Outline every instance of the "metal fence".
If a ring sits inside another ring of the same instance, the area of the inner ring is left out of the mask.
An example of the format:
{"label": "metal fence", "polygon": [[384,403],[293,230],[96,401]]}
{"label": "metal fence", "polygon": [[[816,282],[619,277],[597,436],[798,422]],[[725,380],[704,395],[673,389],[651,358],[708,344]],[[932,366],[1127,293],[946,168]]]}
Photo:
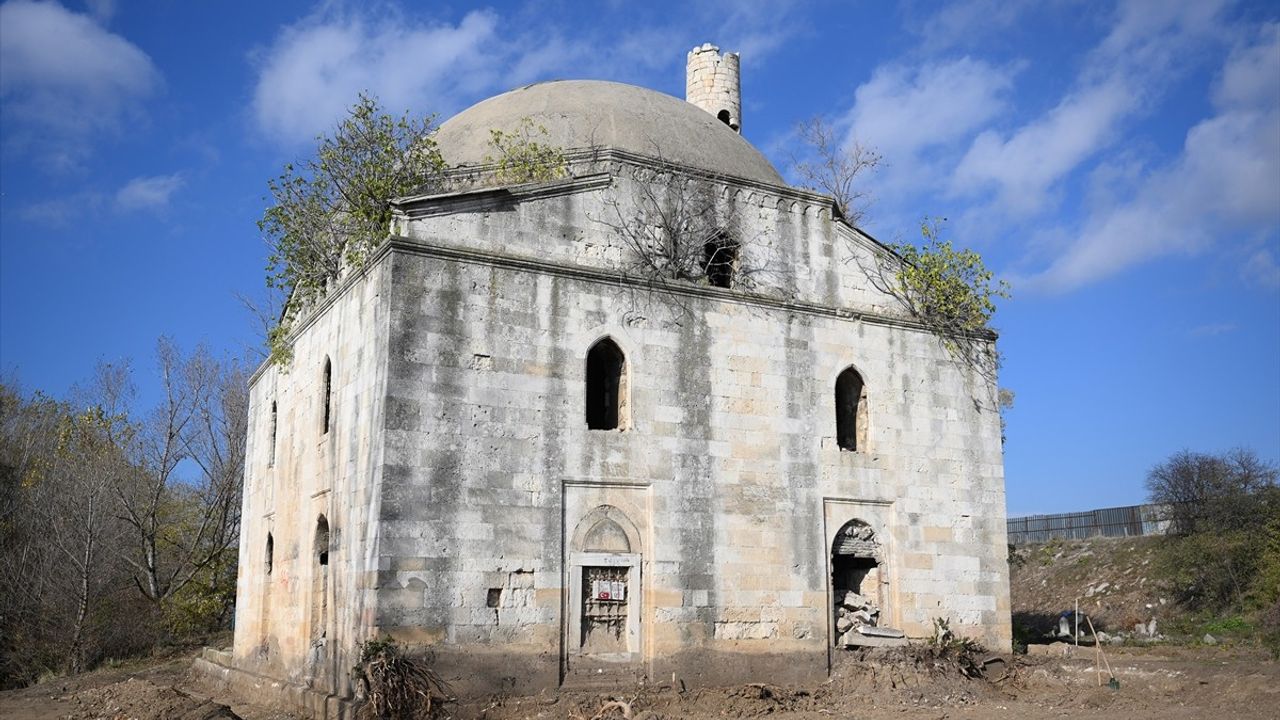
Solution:
{"label": "metal fence", "polygon": [[1053,539],[1081,539],[1095,536],[1126,537],[1161,534],[1165,532],[1169,524],[1163,506],[1148,504],[1142,505],[1107,508],[1081,512],[1011,518],[1007,520],[1008,541],[1012,544],[1025,544],[1043,542]]}

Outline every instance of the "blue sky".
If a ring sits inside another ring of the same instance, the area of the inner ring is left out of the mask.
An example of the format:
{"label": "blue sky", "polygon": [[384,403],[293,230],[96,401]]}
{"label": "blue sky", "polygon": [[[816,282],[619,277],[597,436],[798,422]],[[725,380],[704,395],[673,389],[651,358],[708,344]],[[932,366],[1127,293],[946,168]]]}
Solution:
{"label": "blue sky", "polygon": [[911,237],[922,215],[945,216],[955,243],[976,248],[1015,289],[996,317],[1006,361],[1000,384],[1017,392],[1009,422],[1006,470],[1010,514],[1060,511],[1141,502],[1146,470],[1179,448],[1214,452],[1239,445],[1280,460],[1280,6],[1263,2],[925,2],[521,3],[254,3],[92,2],[60,4],[8,0],[0,11],[0,370],[29,387],[60,395],[90,375],[97,360],[134,359],[145,401],[157,336],[235,353],[256,342],[252,322],[235,295],[262,295],[266,248],[254,225],[264,207],[265,182],[327,130],[363,88],[377,94],[390,109],[449,115],[486,96],[539,79],[588,77],[632,82],[682,97],[685,52],[707,40],[743,54],[743,134],[786,172],[797,122],[821,114],[847,138],[879,149],[887,163],[864,185],[875,197],[866,228],[885,241]]}

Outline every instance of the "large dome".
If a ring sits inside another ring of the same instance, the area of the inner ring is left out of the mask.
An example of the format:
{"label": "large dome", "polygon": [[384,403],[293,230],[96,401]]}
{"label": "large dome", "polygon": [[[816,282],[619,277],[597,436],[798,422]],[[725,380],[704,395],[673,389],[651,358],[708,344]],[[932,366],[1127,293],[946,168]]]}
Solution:
{"label": "large dome", "polygon": [[483,100],[443,123],[436,134],[441,153],[449,165],[480,164],[491,150],[488,144],[491,130],[515,131],[525,117],[547,129],[550,143],[566,149],[591,147],[614,148],[654,157],[708,171],[771,184],[785,184],[783,179],[763,155],[738,134],[704,110],[684,101],[649,89],[614,82],[581,80],[544,82],[523,87]]}

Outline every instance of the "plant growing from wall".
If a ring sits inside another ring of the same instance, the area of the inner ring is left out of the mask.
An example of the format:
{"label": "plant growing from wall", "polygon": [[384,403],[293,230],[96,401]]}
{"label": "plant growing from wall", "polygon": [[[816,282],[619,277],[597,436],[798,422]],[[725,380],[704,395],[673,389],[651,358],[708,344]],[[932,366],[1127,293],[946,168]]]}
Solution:
{"label": "plant growing from wall", "polygon": [[536,125],[530,117],[523,117],[513,132],[506,132],[496,128],[490,130],[489,147],[492,151],[483,158],[486,163],[496,165],[494,180],[500,184],[517,184],[553,181],[564,177],[567,173],[567,162],[562,148],[551,144],[546,126]]}
{"label": "plant growing from wall", "polygon": [[624,254],[622,272],[671,299],[680,285],[710,286],[740,289],[759,289],[766,276],[778,266],[772,247],[763,235],[750,235],[739,220],[739,212],[732,201],[718,197],[718,186],[711,181],[663,169],[643,169],[627,185],[629,196],[608,199],[605,217],[595,218],[622,242]]}
{"label": "plant growing from wall", "polygon": [[286,165],[282,174],[268,183],[272,201],[257,224],[270,246],[267,286],[284,290],[289,295],[278,323],[267,333],[273,362],[287,362],[289,355],[287,339],[300,310],[320,300],[346,270],[359,268],[388,235],[392,216],[389,200],[415,191],[442,185],[444,164],[433,137],[433,117],[392,116],[384,112],[376,99],[363,93],[331,134],[319,136],[313,157]]}
{"label": "plant growing from wall", "polygon": [[[889,245],[897,259],[883,255],[871,266],[862,265],[863,272],[875,288],[898,299],[909,313],[937,335],[952,357],[994,381],[999,362],[990,323],[996,309],[995,299],[1010,297],[1008,283],[995,278],[978,253],[971,250],[958,250],[942,234],[943,218],[926,218],[920,222],[921,242]],[[992,398],[993,407],[1000,404],[999,398]]]}
{"label": "plant growing from wall", "polygon": [[905,300],[913,313],[951,335],[964,335],[986,332],[995,311],[995,298],[1009,298],[1007,282],[994,279],[994,274],[986,268],[979,254],[971,250],[956,250],[949,239],[942,238],[942,224],[946,219],[927,219],[921,222],[922,244],[900,243],[893,248],[905,261],[898,269],[896,277],[899,296]]}

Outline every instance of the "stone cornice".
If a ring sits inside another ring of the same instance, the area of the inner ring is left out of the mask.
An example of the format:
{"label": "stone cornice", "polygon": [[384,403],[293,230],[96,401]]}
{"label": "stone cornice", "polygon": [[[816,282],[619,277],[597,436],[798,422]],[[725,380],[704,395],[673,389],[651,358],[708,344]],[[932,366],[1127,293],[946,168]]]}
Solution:
{"label": "stone cornice", "polygon": [[409,219],[436,215],[487,210],[527,200],[568,195],[609,186],[612,182],[612,175],[602,172],[549,182],[489,187],[468,188],[444,193],[398,198],[391,201],[394,214]]}
{"label": "stone cornice", "polygon": [[396,252],[461,262],[551,275],[601,284],[692,298],[710,299],[804,314],[916,330],[933,334],[934,330],[922,322],[881,313],[852,310],[845,308],[714,287],[674,282],[660,286],[617,272],[575,265],[567,265],[528,258],[432,244],[406,237],[392,236],[371,261],[375,261],[388,252]]}

